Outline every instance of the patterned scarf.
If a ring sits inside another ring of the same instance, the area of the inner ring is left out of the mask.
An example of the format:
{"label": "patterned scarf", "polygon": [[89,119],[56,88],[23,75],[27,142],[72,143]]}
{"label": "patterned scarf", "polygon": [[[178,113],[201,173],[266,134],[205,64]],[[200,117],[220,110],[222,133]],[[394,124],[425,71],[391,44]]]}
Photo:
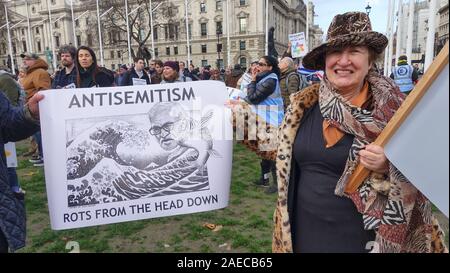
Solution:
{"label": "patterned scarf", "polygon": [[[372,252],[449,252],[443,245],[443,233],[431,213],[431,203],[390,163],[389,174],[381,179],[378,174],[372,173],[363,183],[359,190],[349,196],[355,204],[359,212],[363,214],[364,226],[366,230],[377,230],[376,240]],[[346,184],[355,169],[359,158],[358,152],[376,139],[404,100],[404,96],[392,80],[371,70],[365,80],[369,83],[371,94],[371,109],[363,109],[345,104],[342,96],[338,94],[325,76],[319,91],[319,104],[323,117],[336,127],[345,132],[355,136],[344,171],[336,186],[335,193],[343,197]],[[440,245],[435,244],[440,241]]]}

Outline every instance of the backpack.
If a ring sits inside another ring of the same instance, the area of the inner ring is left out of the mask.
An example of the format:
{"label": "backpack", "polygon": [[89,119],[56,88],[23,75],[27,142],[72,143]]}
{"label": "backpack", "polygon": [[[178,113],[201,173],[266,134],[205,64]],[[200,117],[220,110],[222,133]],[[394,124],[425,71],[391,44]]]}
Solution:
{"label": "backpack", "polygon": [[296,71],[294,71],[287,75],[286,79],[286,87],[290,86],[289,85],[289,79],[293,76],[298,77],[299,82],[299,86],[297,87],[297,91],[299,91],[309,86],[307,79],[304,75],[301,74]]}

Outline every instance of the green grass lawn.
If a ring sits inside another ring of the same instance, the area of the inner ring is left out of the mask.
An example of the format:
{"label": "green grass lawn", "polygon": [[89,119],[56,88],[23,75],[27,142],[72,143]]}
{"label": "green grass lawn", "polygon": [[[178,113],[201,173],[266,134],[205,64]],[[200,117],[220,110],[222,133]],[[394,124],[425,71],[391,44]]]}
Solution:
{"label": "green grass lawn", "polygon": [[[276,194],[268,195],[264,193],[264,189],[251,184],[259,175],[259,158],[240,145],[235,145],[234,152],[231,192],[229,206],[224,209],[201,213],[144,220],[62,231],[51,230],[48,211],[43,168],[36,168],[26,159],[19,156],[20,163],[18,170],[21,185],[26,191],[27,227],[27,246],[19,252],[70,252],[66,247],[67,242],[72,241],[78,242],[81,252],[271,252],[272,217],[276,201]],[[221,230],[213,231],[203,226],[206,222],[222,226]],[[28,147],[24,141],[17,145],[19,155],[23,154]]]}
{"label": "green grass lawn", "polygon": [[[272,217],[276,202],[276,194],[266,195],[263,188],[255,186],[252,182],[259,176],[259,158],[239,144],[234,146],[233,168],[230,199],[229,206],[224,209],[201,213],[144,220],[62,231],[51,230],[48,211],[43,168],[36,168],[23,157],[19,157],[18,173],[21,185],[26,191],[27,227],[27,246],[18,252],[69,252],[65,245],[70,241],[78,242],[81,252],[197,252],[208,253],[239,252],[264,253],[271,252],[272,224]],[[446,241],[448,246],[448,219],[433,207],[446,233]],[[219,231],[212,231],[204,226],[205,222],[223,226]],[[19,142],[17,146],[19,156],[27,150],[26,142]]]}

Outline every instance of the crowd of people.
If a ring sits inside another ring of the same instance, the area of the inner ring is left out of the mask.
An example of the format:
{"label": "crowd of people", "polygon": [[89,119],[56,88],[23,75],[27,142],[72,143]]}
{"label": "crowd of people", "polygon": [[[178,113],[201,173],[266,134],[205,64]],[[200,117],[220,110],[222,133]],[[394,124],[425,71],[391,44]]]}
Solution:
{"label": "crowd of people", "polygon": [[[242,91],[239,96],[228,101],[227,106],[236,114],[242,110],[248,115],[255,115],[256,124],[247,124],[248,128],[264,122],[267,131],[278,132],[271,140],[277,142],[274,150],[263,150],[253,141],[242,141],[261,156],[261,173],[254,183],[266,187],[266,193],[279,193],[274,220],[273,251],[280,252],[441,252],[447,251],[442,242],[442,232],[432,214],[429,202],[386,158],[383,148],[373,143],[401,104],[417,79],[413,69],[409,67],[395,68],[391,79],[383,76],[376,70],[375,63],[387,45],[387,38],[382,34],[371,30],[371,23],[366,13],[350,12],[335,16],[329,28],[326,42],[308,53],[302,60],[302,67],[290,55],[290,47],[279,60],[271,56],[262,56],[245,70],[238,64],[221,70],[208,66],[198,69],[191,63],[187,68],[185,62],[152,60],[146,68],[144,58],[135,58],[131,67],[123,65],[115,72],[98,65],[95,53],[90,47],[81,46],[77,49],[69,45],[59,47],[60,67],[52,76],[48,72],[48,64],[34,53],[22,53],[23,64],[20,68],[17,81],[5,72],[0,72],[0,88],[8,96],[9,101],[0,93],[1,120],[0,135],[1,144],[31,136],[35,144],[29,154],[34,157],[29,160],[37,166],[44,165],[41,136],[38,124],[38,103],[43,97],[36,92],[48,89],[81,88],[141,85],[209,80],[222,81],[227,86]],[[8,200],[0,204],[0,253],[24,247],[25,227],[23,201],[24,191],[20,188],[14,169],[7,168],[2,155],[1,167],[0,200]],[[347,192],[346,187],[357,164],[361,164],[372,173],[355,192]],[[307,78],[299,72],[299,68],[325,72],[323,78]],[[377,250],[367,248],[369,241],[378,244]],[[398,66],[408,65],[402,56]],[[12,221],[6,216],[12,212],[16,220]]]}

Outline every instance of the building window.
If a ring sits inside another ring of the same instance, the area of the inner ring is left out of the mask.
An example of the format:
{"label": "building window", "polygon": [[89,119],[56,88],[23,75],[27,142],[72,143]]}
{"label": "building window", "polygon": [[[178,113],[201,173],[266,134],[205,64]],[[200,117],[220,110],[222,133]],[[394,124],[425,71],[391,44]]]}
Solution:
{"label": "building window", "polygon": [[206,60],[202,60],[201,62],[201,66],[204,67],[208,66],[208,61]]}
{"label": "building window", "polygon": [[244,32],[248,31],[247,30],[247,18],[239,18],[239,29],[241,33]]}
{"label": "building window", "polygon": [[207,36],[207,24],[205,23],[201,23],[201,36]]}
{"label": "building window", "polygon": [[154,40],[158,40],[158,27],[154,27],[153,30],[153,36]]}
{"label": "building window", "polygon": [[224,67],[224,63],[223,59],[217,59],[217,64],[219,69],[222,69]]}
{"label": "building window", "polygon": [[114,54],[115,56],[114,51],[110,51],[110,58],[113,59],[114,59]]}
{"label": "building window", "polygon": [[89,25],[89,18],[85,18],[85,24],[88,25]]}
{"label": "building window", "polygon": [[111,64],[111,69],[114,71],[116,69],[116,65],[115,64]]}
{"label": "building window", "polygon": [[40,52],[42,51],[41,46],[41,42],[39,41],[37,41],[37,51]]}
{"label": "building window", "polygon": [[13,42],[12,44],[13,54],[17,54],[16,44]]}
{"label": "building window", "polygon": [[121,52],[122,51],[117,51],[117,56],[118,58],[122,58],[122,56],[120,55],[122,55]]}
{"label": "building window", "polygon": [[202,44],[201,47],[201,53],[207,53],[207,45],[206,44]]}
{"label": "building window", "polygon": [[201,13],[205,13],[206,11],[206,4],[203,2],[201,2],[200,5],[200,11]]}
{"label": "building window", "polygon": [[25,29],[21,29],[21,34],[24,35],[25,35]]}
{"label": "building window", "polygon": [[82,44],[81,40],[81,36],[79,35],[76,36],[77,41],[77,45],[81,45]]}
{"label": "building window", "polygon": [[166,47],[166,55],[169,56],[170,56],[170,47]]}
{"label": "building window", "polygon": [[178,39],[178,26],[174,24],[171,23],[165,26],[164,25],[165,33],[165,39]]}
{"label": "building window", "polygon": [[36,10],[34,6],[32,6],[32,13],[36,13]]}
{"label": "building window", "polygon": [[92,38],[92,34],[88,34],[87,37],[87,44],[90,48],[91,47],[93,43]]}
{"label": "building window", "polygon": [[178,55],[178,47],[176,46],[174,46],[174,55]]}
{"label": "building window", "polygon": [[159,52],[158,48],[155,48],[155,52],[154,53],[155,57],[158,57],[159,56]]}
{"label": "building window", "polygon": [[240,6],[245,6],[246,4],[246,0],[240,0]]}
{"label": "building window", "polygon": [[22,45],[24,53],[25,52],[27,52],[27,46],[26,41],[22,41]]}
{"label": "building window", "polygon": [[75,20],[75,26],[78,27],[79,27],[79,20]]}
{"label": "building window", "polygon": [[35,30],[36,34],[40,34],[39,26],[38,28],[37,26]]}
{"label": "building window", "polygon": [[218,21],[220,22],[216,22],[216,33],[219,34],[223,34],[222,21]]}
{"label": "building window", "polygon": [[223,4],[222,0],[217,0],[216,3],[216,10],[221,11],[223,8]]}
{"label": "building window", "polygon": [[240,50],[246,50],[246,41],[241,41],[239,42],[240,46]]}
{"label": "building window", "polygon": [[60,37],[58,36],[53,37],[55,38],[55,43],[56,47],[60,47]]}
{"label": "building window", "polygon": [[245,57],[241,57],[239,63],[244,70],[247,66],[247,59]]}
{"label": "building window", "polygon": [[59,27],[58,21],[54,22],[54,27],[57,28]]}

